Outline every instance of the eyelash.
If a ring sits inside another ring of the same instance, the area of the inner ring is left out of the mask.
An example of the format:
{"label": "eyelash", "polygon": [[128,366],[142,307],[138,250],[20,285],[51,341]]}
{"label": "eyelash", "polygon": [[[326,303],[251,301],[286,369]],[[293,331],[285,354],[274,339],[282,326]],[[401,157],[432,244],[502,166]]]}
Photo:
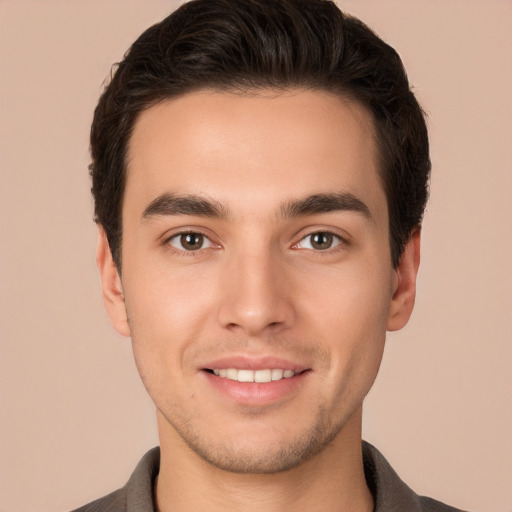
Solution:
{"label": "eyelash", "polygon": [[[204,233],[198,230],[194,230],[190,230],[180,231],[165,239],[163,243],[171,252],[179,256],[196,256],[204,250],[217,245],[213,243],[210,237]],[[194,235],[202,237],[206,241],[210,244],[208,247],[203,247],[203,245],[199,248],[195,250],[188,250],[182,247],[182,248],[175,247],[170,243],[174,240],[178,240],[187,235]]]}
{"label": "eyelash", "polygon": [[340,249],[347,244],[345,240],[339,235],[327,230],[320,230],[309,233],[301,238],[292,248],[299,248],[298,246],[304,241],[309,238],[319,235],[330,237],[331,241],[334,245],[332,245],[324,249],[316,249],[313,247],[303,248],[312,251],[316,253],[324,253],[331,252],[337,248]]}
{"label": "eyelash", "polygon": [[[211,248],[219,248],[220,246],[214,243],[209,236],[199,230],[194,230],[190,230],[180,231],[165,239],[163,243],[172,253],[182,257],[196,256],[202,253],[202,251]],[[310,251],[313,253],[331,253],[334,251],[344,249],[347,245],[347,241],[339,235],[328,230],[317,230],[309,233],[301,237],[299,241],[292,246],[292,249],[298,250],[303,249]],[[171,244],[171,241],[178,240],[187,235],[194,235],[202,237],[204,241],[206,241],[210,244],[205,248],[203,243],[201,247],[195,250],[186,250],[180,242],[181,248],[175,247]],[[316,235],[321,235],[331,237],[334,244],[324,249],[316,249],[313,247],[299,247],[300,243]]]}

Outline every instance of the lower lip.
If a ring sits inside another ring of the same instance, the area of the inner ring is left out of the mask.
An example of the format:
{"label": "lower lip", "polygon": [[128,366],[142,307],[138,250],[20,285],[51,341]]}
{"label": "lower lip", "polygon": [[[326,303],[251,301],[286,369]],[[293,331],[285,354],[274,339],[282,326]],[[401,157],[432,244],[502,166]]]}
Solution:
{"label": "lower lip", "polygon": [[304,371],[292,377],[266,383],[261,383],[241,382],[217,376],[204,370],[204,374],[211,385],[223,395],[228,397],[235,402],[244,405],[264,405],[291,397],[298,391],[303,384],[305,379],[310,372]]}

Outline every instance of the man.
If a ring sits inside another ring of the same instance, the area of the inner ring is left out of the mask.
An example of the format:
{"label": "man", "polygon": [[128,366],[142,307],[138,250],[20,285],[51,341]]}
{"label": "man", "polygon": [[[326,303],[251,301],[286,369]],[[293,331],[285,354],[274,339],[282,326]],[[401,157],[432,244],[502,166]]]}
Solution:
{"label": "man", "polygon": [[131,337],[137,368],[157,410],[160,447],[145,455],[125,487],[78,510],[161,511],[215,510],[414,511],[456,511],[430,498],[420,498],[402,482],[377,450],[361,440],[362,403],[378,372],[387,333],[405,326],[413,309],[420,252],[420,230],[430,169],[427,133],[422,111],[411,92],[399,56],[359,21],[342,14],[332,3],[322,0],[194,0],[142,34],[120,64],[96,109],[91,134],[93,192],[100,239],[97,258],[107,311],[117,332]]}

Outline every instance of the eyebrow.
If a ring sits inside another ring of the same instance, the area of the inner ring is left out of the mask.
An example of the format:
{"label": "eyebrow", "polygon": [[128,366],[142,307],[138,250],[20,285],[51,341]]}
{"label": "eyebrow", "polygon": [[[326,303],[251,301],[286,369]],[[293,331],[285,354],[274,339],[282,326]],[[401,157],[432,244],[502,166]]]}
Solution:
{"label": "eyebrow", "polygon": [[309,196],[303,199],[287,202],[281,209],[281,214],[285,217],[297,217],[339,211],[349,211],[362,214],[369,219],[371,219],[371,214],[367,205],[355,196],[349,193],[335,193],[331,194],[317,194]]}
{"label": "eyebrow", "polygon": [[[228,215],[228,210],[220,202],[195,195],[177,195],[170,193],[164,193],[153,200],[145,209],[142,214],[142,220],[148,220],[154,217],[162,216],[185,215],[225,219]],[[372,215],[367,205],[355,196],[349,193],[335,193],[331,194],[315,194],[302,199],[290,201],[281,206],[280,211],[281,216],[291,218],[340,211],[349,211],[359,213],[370,219]]]}
{"label": "eyebrow", "polygon": [[164,193],[153,200],[145,209],[142,214],[142,220],[147,220],[159,216],[186,215],[198,216],[216,218],[224,218],[228,215],[225,207],[219,202],[194,195],[176,195],[169,193]]}

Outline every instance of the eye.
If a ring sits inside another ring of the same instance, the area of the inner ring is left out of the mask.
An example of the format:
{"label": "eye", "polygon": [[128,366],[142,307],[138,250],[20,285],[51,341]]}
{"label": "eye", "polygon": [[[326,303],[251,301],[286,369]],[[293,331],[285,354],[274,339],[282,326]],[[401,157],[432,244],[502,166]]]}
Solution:
{"label": "eye", "polygon": [[330,249],[339,245],[343,242],[340,237],[329,232],[316,232],[308,235],[303,238],[299,242],[296,247],[303,249],[309,249],[317,251],[321,251]]}
{"label": "eye", "polygon": [[209,238],[204,235],[200,233],[194,232],[188,232],[186,233],[180,233],[173,236],[167,241],[169,245],[179,250],[186,251],[196,251],[207,248],[211,247],[212,243]]}

